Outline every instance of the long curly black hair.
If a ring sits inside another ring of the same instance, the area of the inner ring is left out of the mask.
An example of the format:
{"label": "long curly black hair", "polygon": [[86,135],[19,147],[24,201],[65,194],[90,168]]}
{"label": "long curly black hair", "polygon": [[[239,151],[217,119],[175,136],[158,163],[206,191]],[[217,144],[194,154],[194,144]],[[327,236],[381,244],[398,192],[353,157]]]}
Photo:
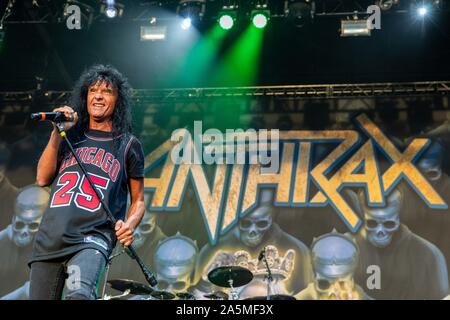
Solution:
{"label": "long curly black hair", "polygon": [[82,74],[74,87],[71,98],[70,105],[78,114],[79,119],[74,131],[83,134],[89,127],[89,116],[87,106],[87,96],[89,87],[98,82],[103,82],[114,87],[118,93],[115,109],[112,116],[113,134],[116,137],[122,134],[126,134],[131,133],[132,129],[131,112],[131,98],[132,90],[127,78],[122,75],[117,69],[109,65],[96,64],[85,70]]}
{"label": "long curly black hair", "polygon": [[[115,68],[109,65],[95,64],[84,71],[81,75],[74,87],[69,104],[78,114],[79,119],[76,125],[66,133],[71,142],[77,142],[84,139],[84,134],[89,128],[89,116],[87,106],[87,96],[89,87],[98,82],[104,82],[117,89],[118,95],[114,111],[112,115],[112,132],[114,140],[113,147],[118,150],[121,144],[132,131],[131,103],[132,89],[127,79]],[[59,157],[60,161],[69,151],[68,146],[64,143],[60,149]]]}

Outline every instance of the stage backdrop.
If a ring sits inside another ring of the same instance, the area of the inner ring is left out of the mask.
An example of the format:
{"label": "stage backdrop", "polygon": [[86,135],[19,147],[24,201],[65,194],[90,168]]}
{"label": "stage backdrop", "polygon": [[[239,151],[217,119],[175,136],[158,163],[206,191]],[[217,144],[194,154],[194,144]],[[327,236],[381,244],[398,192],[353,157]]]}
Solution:
{"label": "stage backdrop", "polygon": [[[450,114],[447,96],[307,99],[299,97],[257,95],[204,97],[200,95],[173,99],[136,99],[133,111],[134,133],[142,143],[145,155],[145,191],[146,213],[135,235],[135,246],[149,267],[158,274],[158,289],[174,293],[189,293],[197,299],[219,298],[231,291],[213,276],[221,266],[240,266],[250,271],[252,279],[245,272],[236,275],[234,293],[241,299],[277,294],[303,299],[440,299],[449,295],[448,266],[450,262],[450,214],[448,206],[450,200],[449,153]],[[31,100],[2,100],[0,156],[0,295],[7,299],[27,299],[29,270],[27,262],[38,227],[49,201],[51,189],[60,188],[55,183],[47,189],[34,186],[37,162],[47,142],[52,126],[48,123],[32,123],[27,120],[30,113],[45,105],[48,111],[64,101],[44,99],[44,104]],[[112,263],[103,280],[128,279],[146,283],[136,263],[121,253]],[[111,295],[121,293],[107,286],[106,292]],[[268,267],[272,276],[268,293]],[[135,300],[149,297],[129,296]]]}

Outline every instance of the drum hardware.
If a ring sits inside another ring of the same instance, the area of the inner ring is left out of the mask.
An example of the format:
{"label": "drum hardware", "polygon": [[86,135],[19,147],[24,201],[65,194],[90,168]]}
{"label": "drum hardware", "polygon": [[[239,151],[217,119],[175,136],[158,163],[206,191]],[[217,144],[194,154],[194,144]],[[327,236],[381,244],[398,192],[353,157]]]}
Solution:
{"label": "drum hardware", "polygon": [[229,297],[230,300],[238,300],[238,294],[235,289],[235,288],[243,286],[249,283],[253,279],[253,275],[248,269],[238,266],[221,266],[223,267],[218,267],[212,270],[208,273],[208,280],[212,283],[218,286],[223,287],[230,288],[230,292]]}

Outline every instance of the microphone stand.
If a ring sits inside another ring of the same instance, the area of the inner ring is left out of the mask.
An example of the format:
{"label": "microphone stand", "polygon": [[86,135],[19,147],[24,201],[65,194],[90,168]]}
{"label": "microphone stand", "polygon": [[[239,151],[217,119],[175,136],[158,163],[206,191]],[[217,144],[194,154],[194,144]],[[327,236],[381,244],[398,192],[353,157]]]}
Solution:
{"label": "microphone stand", "polygon": [[108,296],[106,293],[106,287],[107,281],[109,274],[109,270],[111,266],[112,262],[112,260],[125,252],[125,250],[123,247],[121,251],[115,254],[112,254],[108,259],[107,263],[104,277],[104,281],[102,295],[102,300],[110,300],[112,296]]}
{"label": "microphone stand", "polygon": [[[78,165],[82,171],[85,176],[91,187],[101,204],[112,224],[115,225],[117,221],[106,204],[105,203],[99,193],[99,192],[93,183],[85,168],[80,160],[68,138],[64,129],[62,122],[57,122],[56,126],[60,135],[65,141],[69,147],[72,154],[76,160]],[[137,262],[150,286],[156,286],[157,282],[155,275],[150,270],[144,263],[137,253],[131,245],[126,248],[129,250],[125,250],[129,256]]]}
{"label": "microphone stand", "polygon": [[264,249],[264,253],[262,258],[266,267],[267,271],[266,279],[268,280],[267,285],[267,300],[270,300],[271,290],[271,283],[273,280],[273,278],[271,270],[268,263],[267,258],[266,260],[265,247]]}

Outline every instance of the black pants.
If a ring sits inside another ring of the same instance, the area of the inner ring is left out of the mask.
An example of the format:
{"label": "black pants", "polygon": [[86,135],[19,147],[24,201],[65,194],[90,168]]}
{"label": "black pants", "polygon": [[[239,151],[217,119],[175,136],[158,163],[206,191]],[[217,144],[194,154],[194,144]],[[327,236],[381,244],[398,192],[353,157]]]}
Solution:
{"label": "black pants", "polygon": [[106,259],[100,251],[93,249],[83,249],[72,256],[65,259],[33,262],[31,266],[30,287],[30,300],[57,300],[62,299],[93,300],[97,298],[97,284],[98,284],[106,265]]}

